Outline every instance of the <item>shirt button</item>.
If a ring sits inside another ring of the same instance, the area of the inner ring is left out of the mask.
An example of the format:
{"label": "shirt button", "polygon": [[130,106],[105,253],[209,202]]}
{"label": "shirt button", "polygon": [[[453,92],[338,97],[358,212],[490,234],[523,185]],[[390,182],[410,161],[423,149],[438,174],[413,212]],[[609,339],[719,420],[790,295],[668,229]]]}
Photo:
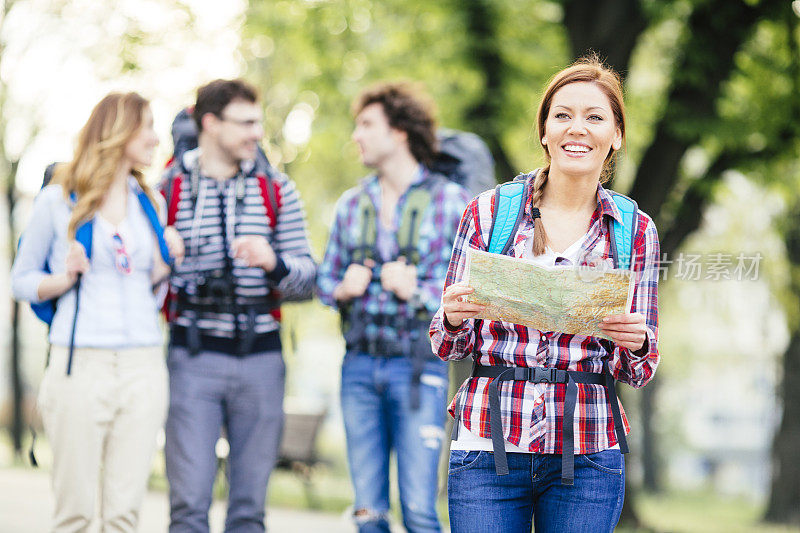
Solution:
{"label": "shirt button", "polygon": [[547,336],[544,334],[542,334],[541,337],[541,341],[543,342],[547,342]]}

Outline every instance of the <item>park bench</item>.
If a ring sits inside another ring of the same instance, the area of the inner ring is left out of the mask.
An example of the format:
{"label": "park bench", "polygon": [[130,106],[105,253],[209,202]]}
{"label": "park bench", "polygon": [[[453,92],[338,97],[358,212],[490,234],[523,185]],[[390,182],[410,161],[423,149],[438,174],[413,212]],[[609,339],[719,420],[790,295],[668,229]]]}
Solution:
{"label": "park bench", "polygon": [[302,481],[309,507],[317,507],[317,500],[313,491],[312,476],[316,466],[322,463],[316,451],[316,439],[321,425],[327,414],[327,408],[323,407],[302,409],[295,407],[285,407],[285,421],[276,468],[293,471]]}

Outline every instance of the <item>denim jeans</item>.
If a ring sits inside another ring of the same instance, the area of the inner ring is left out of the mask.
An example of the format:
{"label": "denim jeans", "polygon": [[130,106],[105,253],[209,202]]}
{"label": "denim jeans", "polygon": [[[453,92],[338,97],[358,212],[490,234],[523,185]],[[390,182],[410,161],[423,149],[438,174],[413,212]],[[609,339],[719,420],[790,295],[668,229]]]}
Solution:
{"label": "denim jeans", "polygon": [[530,533],[532,522],[537,533],[596,533],[613,531],[619,519],[624,498],[624,460],[620,450],[614,449],[591,454],[575,456],[575,486],[561,485],[561,456],[557,454],[508,453],[509,475],[496,476],[493,453],[486,451],[452,450],[449,456],[448,497],[451,531],[455,533]]}
{"label": "denim jeans", "polygon": [[184,347],[171,347],[168,359],[170,393],[165,452],[167,477],[169,482],[171,515],[170,533],[201,533],[209,531],[208,512],[212,499],[212,488],[217,469],[215,445],[224,426],[230,447],[227,466],[229,495],[225,532],[260,533],[264,531],[265,502],[268,479],[276,461],[283,422],[283,407],[285,368],[280,352],[262,352],[242,358],[204,350],[192,357]]}
{"label": "denim jeans", "polygon": [[351,352],[345,355],[342,371],[341,401],[346,433],[348,459],[355,496],[356,523],[360,533],[382,532],[390,533],[387,517],[390,506],[389,495],[389,475],[390,451],[396,451],[399,493],[404,526],[410,532],[439,532],[440,528],[435,506],[438,489],[437,470],[444,434],[447,382],[447,366],[443,361],[426,360],[419,387],[420,408],[412,411],[410,404],[412,368],[410,359],[405,357],[386,358]]}

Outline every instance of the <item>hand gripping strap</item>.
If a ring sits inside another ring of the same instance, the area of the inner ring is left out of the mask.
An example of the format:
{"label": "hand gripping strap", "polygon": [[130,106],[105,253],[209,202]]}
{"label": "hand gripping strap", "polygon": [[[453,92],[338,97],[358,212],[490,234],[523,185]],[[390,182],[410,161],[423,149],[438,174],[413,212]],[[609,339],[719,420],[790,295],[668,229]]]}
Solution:
{"label": "hand gripping strap", "polygon": [[75,239],[85,248],[87,259],[91,260],[93,235],[93,224],[91,220],[90,221],[84,222],[76,231]]}
{"label": "hand gripping strap", "polygon": [[494,211],[488,245],[488,251],[492,253],[505,254],[511,246],[513,237],[524,213],[525,181],[503,183],[496,187],[493,201]]}
{"label": "hand gripping strap", "polygon": [[638,207],[635,201],[623,195],[616,193],[612,193],[611,195],[621,214],[622,218],[622,223],[616,220],[613,221],[612,228],[612,236],[613,240],[612,253],[615,254],[615,263],[617,268],[626,270],[632,268],[633,249],[633,245],[636,229]]}

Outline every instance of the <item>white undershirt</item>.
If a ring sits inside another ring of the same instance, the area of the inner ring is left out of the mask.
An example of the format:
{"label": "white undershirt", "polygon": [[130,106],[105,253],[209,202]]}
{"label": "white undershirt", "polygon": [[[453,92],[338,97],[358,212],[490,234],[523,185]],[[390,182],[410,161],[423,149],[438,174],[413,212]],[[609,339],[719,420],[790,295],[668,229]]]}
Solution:
{"label": "white undershirt", "polygon": [[[532,252],[533,236],[529,237],[525,244],[523,258],[542,266],[551,267],[558,265],[567,267],[577,265],[580,257],[581,248],[588,235],[588,232],[562,252],[557,254],[551,248],[547,247],[544,253],[535,257]],[[458,436],[456,440],[451,441],[450,450],[461,450],[476,451],[483,450],[490,452],[493,448],[491,439],[480,437],[466,428],[459,418]],[[532,453],[505,440],[505,452]],[[618,448],[617,445],[611,448]]]}

